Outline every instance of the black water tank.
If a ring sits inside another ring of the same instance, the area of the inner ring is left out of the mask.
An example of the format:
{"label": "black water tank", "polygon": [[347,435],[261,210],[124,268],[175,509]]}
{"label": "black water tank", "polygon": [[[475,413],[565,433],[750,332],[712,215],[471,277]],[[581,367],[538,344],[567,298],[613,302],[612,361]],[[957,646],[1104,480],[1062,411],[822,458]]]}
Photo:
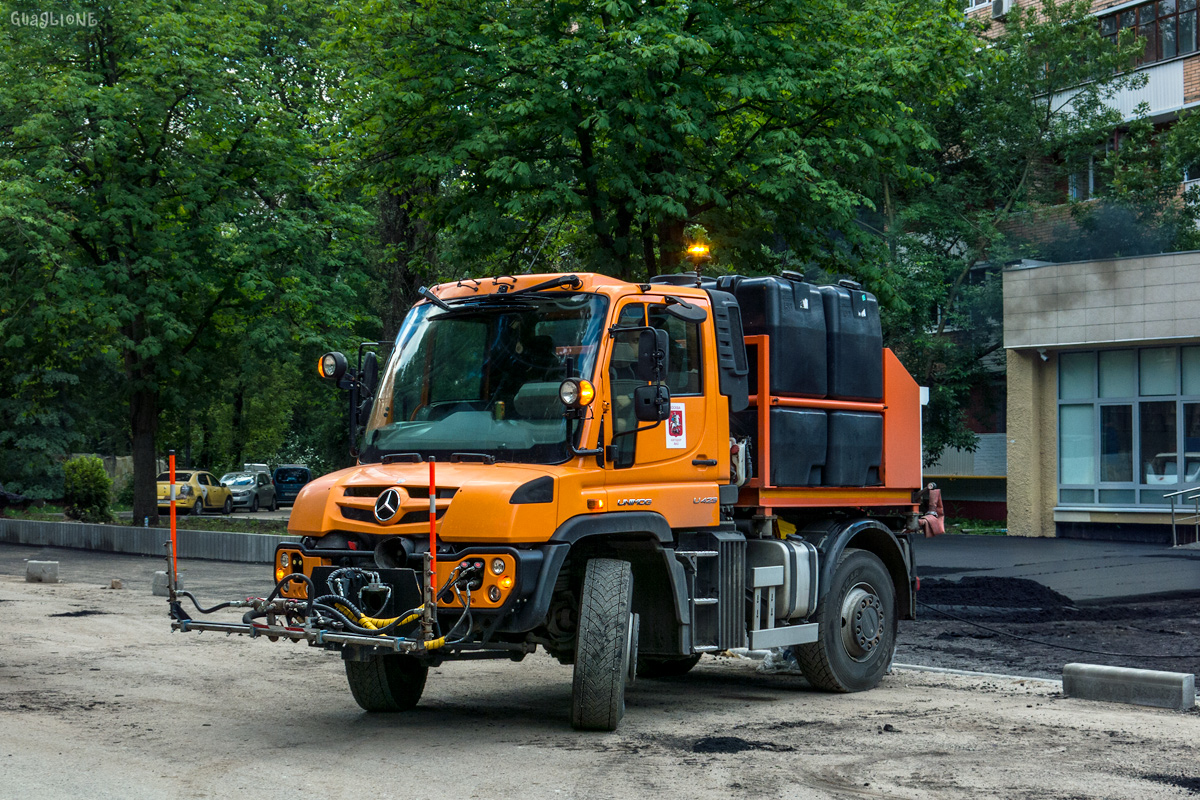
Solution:
{"label": "black water tank", "polygon": [[839,286],[820,286],[819,291],[823,301],[826,336],[828,369],[827,396],[831,398],[868,401],[880,401],[883,396],[882,336],[877,299],[866,291]]}
{"label": "black water tank", "polygon": [[[764,276],[730,281],[730,286],[741,308],[743,327],[746,335],[767,334],[770,338],[771,393],[775,395],[799,395],[823,397],[827,394],[827,354],[825,310],[818,288],[811,284],[776,276]],[[756,384],[751,383],[750,393],[757,392]]]}
{"label": "black water tank", "polygon": [[864,486],[881,485],[880,470],[883,445],[883,420],[882,413],[831,411],[828,415],[827,453],[824,474],[824,486]]}
{"label": "black water tank", "polygon": [[[822,486],[827,454],[827,414],[822,410],[773,407],[770,414],[770,437],[771,441],[770,460],[771,484],[778,487]],[[731,416],[731,433],[736,437],[750,436],[752,442],[751,457],[754,473],[761,474],[761,449],[758,445],[757,409],[752,409]]]}

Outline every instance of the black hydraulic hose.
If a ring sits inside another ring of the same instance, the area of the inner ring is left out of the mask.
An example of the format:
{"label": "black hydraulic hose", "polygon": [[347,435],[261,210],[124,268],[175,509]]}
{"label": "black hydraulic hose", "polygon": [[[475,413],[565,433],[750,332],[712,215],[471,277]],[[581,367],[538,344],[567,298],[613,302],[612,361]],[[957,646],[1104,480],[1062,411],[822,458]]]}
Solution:
{"label": "black hydraulic hose", "polygon": [[210,608],[205,608],[200,605],[197,599],[190,591],[180,590],[176,592],[177,597],[185,597],[190,600],[195,606],[198,612],[202,614],[210,614],[222,609],[230,607],[233,603],[229,602],[222,602]]}

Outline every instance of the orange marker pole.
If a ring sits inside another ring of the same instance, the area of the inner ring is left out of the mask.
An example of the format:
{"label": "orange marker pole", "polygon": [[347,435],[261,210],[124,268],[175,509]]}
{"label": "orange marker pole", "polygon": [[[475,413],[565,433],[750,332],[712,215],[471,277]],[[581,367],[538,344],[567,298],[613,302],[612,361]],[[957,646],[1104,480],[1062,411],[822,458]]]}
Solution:
{"label": "orange marker pole", "polygon": [[437,561],[436,548],[437,544],[436,529],[436,495],[435,472],[435,459],[432,455],[429,460],[429,522],[430,526],[429,537],[430,567],[430,586],[432,602],[432,607],[436,609],[437,597]]}
{"label": "orange marker pole", "polygon": [[170,535],[172,559],[171,564],[171,574],[169,584],[174,591],[177,578],[177,551],[176,506],[175,463],[175,453],[172,449],[169,453],[170,508]]}

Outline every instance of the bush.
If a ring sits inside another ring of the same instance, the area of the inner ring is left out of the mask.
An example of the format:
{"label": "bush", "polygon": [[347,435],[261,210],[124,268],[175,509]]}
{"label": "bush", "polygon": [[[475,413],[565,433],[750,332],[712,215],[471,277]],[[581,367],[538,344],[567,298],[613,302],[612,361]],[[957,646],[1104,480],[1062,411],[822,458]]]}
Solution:
{"label": "bush", "polygon": [[86,522],[107,522],[112,519],[109,509],[112,485],[112,481],[105,472],[101,459],[94,456],[80,456],[69,460],[63,465],[64,477],[64,498],[66,506],[63,512],[70,518]]}

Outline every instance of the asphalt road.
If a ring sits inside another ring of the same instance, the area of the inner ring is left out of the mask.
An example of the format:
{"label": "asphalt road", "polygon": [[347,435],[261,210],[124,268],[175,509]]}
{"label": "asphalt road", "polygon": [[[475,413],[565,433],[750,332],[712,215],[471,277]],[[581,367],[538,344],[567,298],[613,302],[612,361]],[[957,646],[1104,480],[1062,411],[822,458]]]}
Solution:
{"label": "asphalt road", "polygon": [[[686,678],[634,683],[621,729],[614,734],[578,734],[568,727],[571,670],[538,653],[522,662],[449,663],[432,671],[424,698],[415,713],[366,715],[352,703],[337,656],[298,645],[230,637],[169,633],[164,601],[149,594],[149,580],[163,560],[0,545],[0,797],[187,798],[365,797],[460,798],[847,798],[1166,798],[1200,791],[1192,748],[1198,716],[1062,699],[1054,683],[897,671],[871,692],[852,695],[817,694],[796,676],[760,674],[752,660],[708,657]],[[186,584],[208,600],[261,592],[269,581],[264,566],[192,562],[181,564]],[[60,560],[62,584],[24,584],[24,559],[40,556]],[[107,589],[112,578],[121,578],[126,589]]]}

